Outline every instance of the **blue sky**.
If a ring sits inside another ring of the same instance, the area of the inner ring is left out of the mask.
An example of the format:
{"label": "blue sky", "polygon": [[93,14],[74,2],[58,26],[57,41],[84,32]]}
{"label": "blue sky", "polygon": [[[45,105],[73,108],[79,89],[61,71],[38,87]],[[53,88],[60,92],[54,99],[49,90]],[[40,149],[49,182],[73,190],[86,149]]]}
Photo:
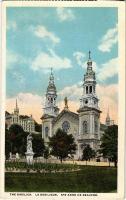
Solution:
{"label": "blue sky", "polygon": [[[64,97],[66,93],[61,93],[68,87],[72,87],[76,85],[80,88],[83,75],[86,70],[86,62],[88,58],[88,51],[91,50],[91,57],[94,62],[93,65],[96,72],[98,86],[106,88],[118,84],[118,68],[117,70],[118,45],[117,41],[118,35],[117,29],[118,19],[118,12],[117,8],[53,8],[15,7],[7,7],[7,42],[6,79],[7,85],[6,89],[7,99],[15,98],[19,93],[26,94],[28,93],[33,95],[44,96],[48,82],[51,66],[53,68],[57,90]],[[67,90],[67,95],[72,100],[81,98],[77,95],[71,96]],[[111,98],[117,103],[117,97],[115,96]],[[59,101],[62,99],[59,96]]]}

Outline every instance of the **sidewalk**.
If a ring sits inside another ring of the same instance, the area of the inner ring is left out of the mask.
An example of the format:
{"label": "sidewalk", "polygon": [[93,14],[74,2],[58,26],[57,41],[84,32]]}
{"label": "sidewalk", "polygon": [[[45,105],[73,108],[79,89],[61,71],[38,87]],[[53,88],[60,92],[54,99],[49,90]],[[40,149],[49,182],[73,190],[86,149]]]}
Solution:
{"label": "sidewalk", "polygon": [[[96,166],[109,166],[109,162],[99,162],[91,161],[87,161],[87,165]],[[78,165],[86,165],[86,161],[63,161],[64,165],[66,163],[71,164],[75,164],[76,163]],[[112,162],[111,161],[110,166],[114,166],[114,163]]]}

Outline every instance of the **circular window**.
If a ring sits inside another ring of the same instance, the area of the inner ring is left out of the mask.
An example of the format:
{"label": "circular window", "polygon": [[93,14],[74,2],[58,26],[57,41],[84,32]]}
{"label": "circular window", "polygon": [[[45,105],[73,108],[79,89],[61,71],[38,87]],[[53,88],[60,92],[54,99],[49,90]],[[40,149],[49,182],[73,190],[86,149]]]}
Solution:
{"label": "circular window", "polygon": [[68,121],[64,121],[62,125],[62,129],[66,132],[68,132],[68,131],[70,128],[70,123]]}

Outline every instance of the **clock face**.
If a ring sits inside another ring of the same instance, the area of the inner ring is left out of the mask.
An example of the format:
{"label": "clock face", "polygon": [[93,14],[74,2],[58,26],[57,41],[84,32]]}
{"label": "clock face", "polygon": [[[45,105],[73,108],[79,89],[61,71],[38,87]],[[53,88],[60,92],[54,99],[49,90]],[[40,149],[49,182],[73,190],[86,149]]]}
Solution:
{"label": "clock face", "polygon": [[62,129],[67,133],[70,128],[70,123],[68,121],[64,121],[62,125]]}

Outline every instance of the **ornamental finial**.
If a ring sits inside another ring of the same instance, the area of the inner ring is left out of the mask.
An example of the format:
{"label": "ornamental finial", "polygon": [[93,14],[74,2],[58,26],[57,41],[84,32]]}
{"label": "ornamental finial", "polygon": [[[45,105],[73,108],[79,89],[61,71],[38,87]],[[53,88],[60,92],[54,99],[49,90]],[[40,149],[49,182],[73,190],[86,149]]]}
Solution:
{"label": "ornamental finial", "polygon": [[91,51],[89,49],[89,60],[91,60]]}
{"label": "ornamental finial", "polygon": [[68,109],[68,100],[66,96],[64,99],[64,101],[65,107],[63,108]]}

